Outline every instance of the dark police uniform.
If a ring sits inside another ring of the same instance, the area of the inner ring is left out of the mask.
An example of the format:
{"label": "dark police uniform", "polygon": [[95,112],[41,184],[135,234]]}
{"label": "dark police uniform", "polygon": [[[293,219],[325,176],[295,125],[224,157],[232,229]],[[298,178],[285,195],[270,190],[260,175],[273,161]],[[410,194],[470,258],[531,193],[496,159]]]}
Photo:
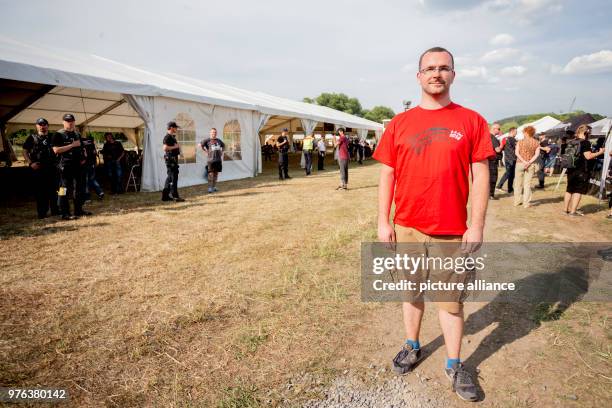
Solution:
{"label": "dark police uniform", "polygon": [[[288,174],[288,160],[289,144],[287,143],[284,145],[279,147],[279,159],[278,163],[279,175],[279,179],[290,178]],[[288,141],[287,137],[281,135],[277,140],[278,144],[283,143],[283,141]]]}
{"label": "dark police uniform", "polygon": [[[162,194],[162,200],[168,201],[172,199],[179,199],[178,190],[178,178],[179,170],[178,157],[180,153],[180,149],[175,149],[165,152],[164,157],[167,169],[167,176]],[[163,144],[169,146],[173,146],[177,144],[176,137],[168,133],[163,140]]]}
{"label": "dark police uniform", "polygon": [[[498,171],[499,161],[503,153],[494,152],[496,153],[494,157],[489,159],[488,163],[489,165],[490,185],[490,189],[489,193],[491,198],[494,198],[495,189],[497,181],[498,175]],[[501,144],[495,135],[490,134],[492,144],[494,149],[499,148]]]}
{"label": "dark police uniform", "polygon": [[[45,218],[50,208],[52,215],[58,215],[59,213],[57,198],[58,178],[56,164],[56,157],[52,149],[52,141],[50,135],[35,134],[28,137],[23,145],[23,149],[27,151],[31,161],[30,166],[32,169],[32,177],[35,193],[38,217]],[[33,163],[38,163],[41,167],[34,171],[31,165]]]}
{"label": "dark police uniform", "polygon": [[[83,211],[83,206],[85,190],[85,176],[84,165],[80,163],[85,160],[85,153],[81,142],[81,147],[73,148],[66,152],[58,155],[58,167],[60,179],[60,190],[58,194],[61,213],[64,218],[70,216],[69,198],[74,200],[74,212],[76,216],[88,214]],[[68,131],[61,129],[53,136],[53,147],[63,147],[69,145],[76,140],[81,141],[81,136],[77,131]]]}

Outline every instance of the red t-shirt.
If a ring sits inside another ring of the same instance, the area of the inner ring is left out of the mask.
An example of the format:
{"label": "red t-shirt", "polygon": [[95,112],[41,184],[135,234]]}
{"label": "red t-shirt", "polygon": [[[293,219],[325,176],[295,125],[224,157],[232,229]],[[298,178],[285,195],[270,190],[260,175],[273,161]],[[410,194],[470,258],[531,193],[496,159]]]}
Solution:
{"label": "red t-shirt", "polygon": [[341,136],[339,137],[338,146],[338,158],[341,160],[349,160],[348,145],[348,138],[345,136]]}
{"label": "red t-shirt", "polygon": [[418,107],[409,110],[394,117],[387,127],[373,156],[377,160],[395,169],[396,186],[395,191],[395,214],[394,223],[407,227],[411,227],[429,235],[463,235],[467,228],[467,203],[469,191],[469,169],[471,163],[485,160],[495,155],[491,141],[487,122],[478,113],[451,102],[447,107],[435,110],[428,110]]}

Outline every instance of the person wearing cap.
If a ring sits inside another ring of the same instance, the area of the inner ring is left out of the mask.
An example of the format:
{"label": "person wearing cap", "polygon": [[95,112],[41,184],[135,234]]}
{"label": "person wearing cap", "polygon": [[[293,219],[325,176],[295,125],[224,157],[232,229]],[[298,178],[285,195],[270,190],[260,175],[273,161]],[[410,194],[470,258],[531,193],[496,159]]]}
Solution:
{"label": "person wearing cap", "polygon": [[42,117],[36,120],[36,127],[37,133],[29,136],[23,144],[23,155],[28,165],[32,171],[32,176],[36,199],[38,218],[42,219],[47,217],[49,209],[51,210],[51,215],[59,215],[59,210],[57,200],[57,170],[55,164],[56,157],[53,151],[48,129],[48,121]]}
{"label": "person wearing cap", "polygon": [[280,180],[292,178],[288,174],[288,156],[289,148],[288,133],[288,129],[284,128],[281,134],[277,140],[277,146],[279,150],[279,162],[278,160],[279,178]]}
{"label": "person wearing cap", "polygon": [[167,133],[163,140],[164,157],[167,169],[167,176],[162,194],[162,201],[173,201],[181,202],[186,200],[179,197],[178,190],[178,179],[179,169],[178,158],[180,154],[180,146],[176,138],[176,132],[179,127],[175,121],[172,121],[167,123]]}
{"label": "person wearing cap", "polygon": [[337,187],[337,190],[341,189],[346,190],[348,189],[348,166],[350,158],[348,148],[348,139],[345,135],[343,128],[338,129],[337,134],[339,137],[336,143],[338,154],[338,162],[340,170],[341,185]]}
{"label": "person wearing cap", "polygon": [[53,138],[53,151],[58,157],[58,167],[60,178],[60,187],[58,193],[62,219],[66,220],[75,218],[70,213],[69,199],[73,199],[74,203],[74,215],[77,217],[87,215],[91,215],[91,212],[83,210],[86,178],[84,167],[86,160],[86,153],[83,147],[81,136],[75,127],[75,117],[71,114],[65,114],[63,117],[63,129],[56,132]]}
{"label": "person wearing cap", "polygon": [[217,191],[216,185],[218,176],[218,173],[222,171],[223,152],[225,145],[223,141],[217,138],[217,129],[213,127],[210,131],[210,137],[203,140],[200,144],[200,146],[207,155],[207,167],[208,189],[208,193],[212,193]]}

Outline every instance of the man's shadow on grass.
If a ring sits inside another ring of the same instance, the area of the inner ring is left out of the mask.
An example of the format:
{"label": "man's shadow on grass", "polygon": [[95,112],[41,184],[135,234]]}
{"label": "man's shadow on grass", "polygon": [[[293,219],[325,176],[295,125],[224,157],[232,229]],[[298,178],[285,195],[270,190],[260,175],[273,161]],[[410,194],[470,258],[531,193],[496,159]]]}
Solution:
{"label": "man's shadow on grass", "polygon": [[[480,365],[504,346],[524,337],[541,326],[542,322],[558,320],[572,304],[582,299],[587,292],[590,284],[600,274],[589,272],[587,260],[581,259],[559,268],[555,272],[535,274],[515,281],[517,290],[513,293],[502,292],[482,308],[471,314],[465,322],[464,335],[473,335],[495,323],[499,324],[480,343],[477,348],[464,362],[467,369],[473,373],[473,377],[479,390],[480,401],[484,400],[485,394],[475,374],[476,370]],[[422,348],[422,361],[444,345],[444,339],[442,334]],[[585,256],[577,252],[575,256]]]}

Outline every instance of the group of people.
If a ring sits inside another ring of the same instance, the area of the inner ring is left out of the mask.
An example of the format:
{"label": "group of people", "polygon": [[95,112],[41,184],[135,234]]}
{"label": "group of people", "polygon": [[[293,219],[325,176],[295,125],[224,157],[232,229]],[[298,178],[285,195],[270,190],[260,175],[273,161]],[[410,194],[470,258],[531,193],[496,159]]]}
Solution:
{"label": "group of people", "polygon": [[[83,208],[84,203],[90,198],[93,190],[99,199],[103,199],[105,194],[96,178],[96,168],[99,156],[93,136],[83,136],[76,130],[74,114],[67,113],[63,117],[63,128],[53,133],[49,133],[49,122],[44,118],[40,118],[35,121],[36,133],[29,136],[23,144],[23,156],[32,172],[33,185],[36,198],[38,218],[42,219],[52,215],[58,215],[66,221],[78,217],[92,214]],[[122,161],[126,153],[120,141],[115,140],[112,133],[106,133],[102,153],[107,172],[111,182],[111,190],[113,194],[123,193],[122,178]],[[70,208],[70,201],[73,201],[73,213]]]}
{"label": "group of people", "polygon": [[[358,141],[347,137],[343,128],[339,128],[334,139],[334,155],[337,159],[340,171],[340,184],[337,189],[348,190],[348,169],[350,161],[358,161],[361,165],[366,156],[366,149],[371,149],[365,141]],[[320,172],[325,169],[325,162],[327,151],[327,146],[324,138],[316,139],[313,134],[307,134],[302,141],[301,146],[303,157],[303,165],[306,176],[312,175],[313,166],[313,160],[315,153],[317,157],[317,168]],[[274,151],[278,151],[278,168],[280,180],[290,179],[288,172],[289,144],[288,129],[284,128],[274,144],[267,142],[265,146],[270,146],[265,148],[266,152]]]}
{"label": "group of people", "polygon": [[[538,178],[538,184],[535,188],[544,189],[545,176],[552,176],[557,165],[566,171],[567,177],[567,185],[564,201],[564,212],[570,216],[582,216],[583,214],[578,208],[582,195],[587,194],[590,187],[589,179],[597,160],[604,157],[604,145],[593,148],[588,139],[590,135],[591,129],[588,125],[580,125],[577,129],[573,139],[563,138],[560,145],[549,139],[543,133],[536,138],[536,129],[532,126],[527,126],[522,129],[523,139],[516,141],[517,131],[515,127],[510,128],[507,136],[500,141],[500,126],[497,122],[490,127],[490,136],[496,155],[489,159],[490,189],[490,199],[496,199],[495,191],[502,191],[503,184],[508,183],[508,193],[514,195],[514,207],[522,204],[524,208],[530,208],[532,196],[531,180],[536,174]],[[505,172],[498,182],[497,171],[499,164],[503,160]],[[609,204],[612,209],[612,195]]]}

